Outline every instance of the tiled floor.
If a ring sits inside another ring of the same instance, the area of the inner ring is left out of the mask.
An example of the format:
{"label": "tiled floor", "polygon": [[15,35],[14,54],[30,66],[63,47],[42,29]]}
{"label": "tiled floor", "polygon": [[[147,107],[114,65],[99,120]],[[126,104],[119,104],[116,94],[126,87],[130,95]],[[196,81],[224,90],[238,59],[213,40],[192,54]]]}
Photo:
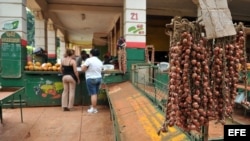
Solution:
{"label": "tiled floor", "polygon": [[[95,114],[86,113],[88,106],[76,106],[73,111],[65,112],[62,111],[61,107],[43,107],[23,108],[23,123],[21,123],[20,112],[20,108],[8,109],[3,109],[3,124],[0,124],[0,141],[115,141],[115,132],[113,128],[113,124],[111,120],[109,107],[105,106],[98,106],[99,113]],[[125,141],[132,141],[130,140],[146,137],[147,132],[143,132],[142,128],[134,128],[142,126],[141,121],[146,121],[146,119],[152,119],[153,116],[142,116],[144,111],[151,105],[145,105],[145,100],[138,100],[142,96],[132,87],[126,83],[110,87],[109,92],[117,113],[120,117],[118,118],[119,122],[127,120],[128,124],[121,124],[121,138]],[[223,138],[223,126],[219,124],[215,124],[212,121],[209,127],[209,138]],[[233,117],[235,121],[241,124],[250,124],[250,112],[245,115],[241,108],[235,110]],[[131,108],[138,108],[131,118],[132,122],[137,113],[142,117],[145,117],[136,122],[130,123],[128,117],[132,112],[125,108],[121,109],[121,107],[128,107],[129,103],[132,104]],[[149,131],[149,126],[145,126],[145,131]],[[155,131],[147,134],[149,135],[155,135]],[[134,96],[127,97],[133,93]],[[128,112],[125,115],[121,112]],[[157,130],[160,124],[156,126]],[[147,138],[145,141],[151,140]],[[150,109],[151,112],[155,110]],[[120,96],[122,95],[128,98]]]}
{"label": "tiled floor", "polygon": [[3,124],[0,124],[0,141],[114,141],[114,134],[112,122],[111,120],[109,107],[105,106],[99,106],[98,108],[99,112],[95,114],[90,114],[86,112],[88,107],[77,106],[73,111],[65,112],[62,111],[61,107],[43,107],[23,108],[23,123],[21,123],[20,112],[19,108],[9,109],[3,109]]}

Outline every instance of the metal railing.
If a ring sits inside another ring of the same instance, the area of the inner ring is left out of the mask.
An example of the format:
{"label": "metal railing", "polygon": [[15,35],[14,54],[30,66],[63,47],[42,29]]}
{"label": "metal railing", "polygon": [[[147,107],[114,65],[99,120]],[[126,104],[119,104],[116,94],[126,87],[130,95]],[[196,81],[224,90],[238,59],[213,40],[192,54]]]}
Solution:
{"label": "metal railing", "polygon": [[[162,72],[155,66],[147,64],[134,64],[132,67],[131,74],[131,78],[132,82],[135,87],[149,98],[156,107],[160,109],[161,112],[165,113],[166,109],[166,105],[168,98],[168,80],[158,79],[164,76],[162,75],[166,75],[166,72]],[[180,130],[187,135],[188,135],[191,141],[203,141],[203,137],[195,133],[188,133],[177,127]],[[219,139],[215,141],[219,141],[221,139]]]}
{"label": "metal railing", "polygon": [[115,112],[111,101],[109,96],[108,95],[108,87],[106,83],[105,82],[105,81],[102,82],[103,88],[101,88],[102,91],[103,89],[106,93],[108,101],[108,105],[110,110],[110,117],[113,122],[114,140],[115,141],[121,141],[120,133],[120,129],[116,113]]}
{"label": "metal railing", "polygon": [[156,74],[163,73],[158,70],[158,67],[152,65],[146,64],[136,64],[132,66],[131,74],[131,78],[133,85],[150,99],[154,105],[158,107],[162,112],[165,112],[166,108],[165,103],[166,105],[168,94],[168,87],[167,80],[165,80],[165,82],[160,81],[155,78]]}

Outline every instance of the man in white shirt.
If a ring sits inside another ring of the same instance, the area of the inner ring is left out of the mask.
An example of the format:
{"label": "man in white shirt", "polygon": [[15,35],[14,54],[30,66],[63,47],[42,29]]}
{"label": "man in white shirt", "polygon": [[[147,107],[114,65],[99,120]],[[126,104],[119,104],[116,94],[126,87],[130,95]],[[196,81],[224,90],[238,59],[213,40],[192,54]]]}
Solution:
{"label": "man in white shirt", "polygon": [[82,66],[82,70],[85,72],[86,84],[88,92],[88,93],[91,97],[91,107],[86,111],[89,113],[96,113],[98,112],[96,108],[97,104],[97,94],[99,93],[99,89],[101,84],[102,78],[102,74],[103,64],[101,60],[98,57],[100,54],[99,50],[95,48],[90,51],[90,58],[87,58]]}

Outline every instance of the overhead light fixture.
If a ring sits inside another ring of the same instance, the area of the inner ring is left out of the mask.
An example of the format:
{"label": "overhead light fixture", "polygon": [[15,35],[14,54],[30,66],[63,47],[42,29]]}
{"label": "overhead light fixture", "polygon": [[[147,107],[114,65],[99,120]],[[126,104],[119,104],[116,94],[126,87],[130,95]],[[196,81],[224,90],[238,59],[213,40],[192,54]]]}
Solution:
{"label": "overhead light fixture", "polygon": [[82,18],[82,20],[85,20],[86,16],[85,14],[81,14]]}

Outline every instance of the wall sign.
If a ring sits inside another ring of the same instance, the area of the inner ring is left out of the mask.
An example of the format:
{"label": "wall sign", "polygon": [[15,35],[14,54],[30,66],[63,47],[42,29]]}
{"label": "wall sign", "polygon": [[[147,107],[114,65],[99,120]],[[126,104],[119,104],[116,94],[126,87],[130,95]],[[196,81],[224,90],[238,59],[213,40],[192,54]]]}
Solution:
{"label": "wall sign", "polygon": [[19,26],[19,20],[15,19],[11,19],[13,20],[9,20],[1,21],[1,29],[4,30],[14,30],[18,28]]}
{"label": "wall sign", "polygon": [[134,35],[146,35],[146,24],[144,23],[126,23],[125,26],[125,30],[126,28],[125,34]]}
{"label": "wall sign", "polygon": [[1,63],[1,77],[6,78],[20,78],[21,76],[21,68],[22,70],[21,63],[21,40],[20,35],[13,31],[8,31],[1,35],[1,43],[0,50],[1,54],[0,54],[2,62]]}
{"label": "wall sign", "polygon": [[125,17],[127,22],[146,22],[146,11],[144,10],[126,10]]}
{"label": "wall sign", "polygon": [[146,47],[146,43],[145,39],[146,35],[146,0],[140,0],[140,2],[136,2],[133,0],[126,0],[125,3],[125,7],[124,11],[125,15],[124,22],[124,30],[125,34],[126,42],[127,47],[132,48],[144,48]]}

